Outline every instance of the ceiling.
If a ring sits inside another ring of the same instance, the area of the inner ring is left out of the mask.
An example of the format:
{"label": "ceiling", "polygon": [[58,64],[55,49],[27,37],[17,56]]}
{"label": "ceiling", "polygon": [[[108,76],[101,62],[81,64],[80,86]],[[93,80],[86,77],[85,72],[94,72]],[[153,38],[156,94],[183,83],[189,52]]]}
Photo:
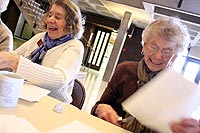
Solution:
{"label": "ceiling", "polygon": [[158,17],[163,16],[177,16],[183,20],[182,22],[187,25],[189,32],[191,36],[191,45],[197,47],[195,46],[200,47],[200,0],[73,0],[80,8],[83,12],[90,12],[113,18],[120,20],[121,20],[123,16],[125,11],[128,11],[132,13],[132,23],[141,28],[144,28],[149,22]]}

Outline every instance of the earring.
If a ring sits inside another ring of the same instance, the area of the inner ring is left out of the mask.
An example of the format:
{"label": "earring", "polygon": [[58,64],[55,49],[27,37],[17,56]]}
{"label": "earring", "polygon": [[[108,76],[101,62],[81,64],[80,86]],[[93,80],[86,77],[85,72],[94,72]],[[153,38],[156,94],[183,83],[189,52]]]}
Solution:
{"label": "earring", "polygon": [[144,51],[142,49],[141,54],[142,55],[144,55]]}

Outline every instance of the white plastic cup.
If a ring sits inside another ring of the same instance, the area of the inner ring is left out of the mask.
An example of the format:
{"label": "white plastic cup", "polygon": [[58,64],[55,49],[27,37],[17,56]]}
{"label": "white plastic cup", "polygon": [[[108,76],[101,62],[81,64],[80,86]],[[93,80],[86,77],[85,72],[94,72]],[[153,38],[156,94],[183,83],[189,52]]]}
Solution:
{"label": "white plastic cup", "polygon": [[16,107],[19,97],[24,81],[24,78],[18,74],[13,72],[4,71],[0,71],[0,107],[4,107],[9,108]]}

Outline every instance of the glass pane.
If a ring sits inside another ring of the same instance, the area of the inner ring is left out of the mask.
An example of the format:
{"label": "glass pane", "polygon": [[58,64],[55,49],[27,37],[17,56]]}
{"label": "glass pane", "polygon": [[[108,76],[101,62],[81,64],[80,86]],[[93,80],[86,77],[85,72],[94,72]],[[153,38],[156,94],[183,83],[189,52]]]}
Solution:
{"label": "glass pane", "polygon": [[97,47],[95,53],[94,59],[92,63],[94,65],[97,63],[95,62],[99,59],[97,59],[99,54],[101,51],[100,52],[101,45],[103,41],[105,35],[105,31],[104,33],[103,31],[100,37],[99,35],[100,39],[97,45]]}
{"label": "glass pane", "polygon": [[32,26],[31,26],[27,23],[26,22],[22,33],[21,38],[26,39],[30,39],[32,36],[33,31]]}
{"label": "glass pane", "polygon": [[103,54],[105,50],[106,45],[109,37],[110,33],[106,33],[105,37],[103,41],[103,45],[100,52],[99,58],[97,62],[97,66],[100,66],[100,64]]}
{"label": "glass pane", "polygon": [[[96,49],[98,40],[100,36],[101,32],[102,31],[98,31],[97,34],[97,35],[94,42],[93,47],[94,51]],[[90,57],[88,63],[91,63],[93,57],[95,53],[93,52],[92,52]]]}
{"label": "glass pane", "polygon": [[184,77],[189,80],[189,81],[194,82],[194,81],[199,70],[199,64],[192,62],[188,62],[184,73]]}
{"label": "glass pane", "polygon": [[181,73],[182,69],[186,59],[184,56],[178,56],[175,61],[173,65],[173,70],[174,70],[179,73]]}

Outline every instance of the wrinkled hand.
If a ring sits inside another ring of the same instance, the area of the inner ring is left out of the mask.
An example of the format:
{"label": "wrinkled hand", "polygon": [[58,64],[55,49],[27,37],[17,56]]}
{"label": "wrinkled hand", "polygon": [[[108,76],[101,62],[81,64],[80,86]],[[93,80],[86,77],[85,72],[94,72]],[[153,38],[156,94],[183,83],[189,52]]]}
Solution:
{"label": "wrinkled hand", "polygon": [[6,52],[0,52],[0,69],[3,69],[7,68],[12,69],[15,73],[17,68],[18,64],[19,58],[18,56],[11,55],[10,53]]}
{"label": "wrinkled hand", "polygon": [[118,119],[119,117],[115,110],[109,105],[105,104],[99,104],[96,109],[95,113],[97,116],[98,117],[109,122],[119,126],[120,124],[118,123]]}
{"label": "wrinkled hand", "polygon": [[190,118],[188,119],[182,119],[181,121],[172,123],[171,128],[173,132],[174,133],[200,133],[199,121],[198,121],[194,119]]}

